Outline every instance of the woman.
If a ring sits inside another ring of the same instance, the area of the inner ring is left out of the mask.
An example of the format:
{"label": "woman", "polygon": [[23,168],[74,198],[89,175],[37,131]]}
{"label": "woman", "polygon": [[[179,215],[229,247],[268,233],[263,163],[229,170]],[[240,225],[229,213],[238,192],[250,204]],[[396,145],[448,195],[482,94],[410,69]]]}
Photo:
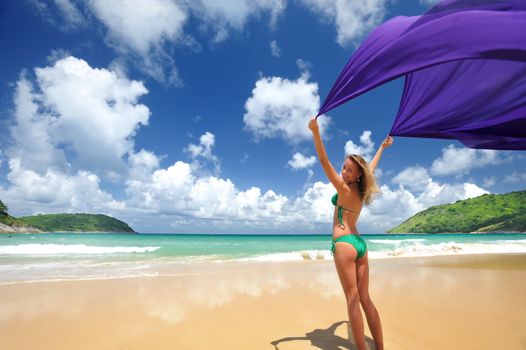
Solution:
{"label": "woman", "polygon": [[359,350],[366,349],[363,320],[359,305],[361,304],[374,340],[376,350],[383,350],[383,336],[379,315],[369,295],[369,270],[367,245],[356,229],[356,224],[363,204],[367,205],[371,203],[373,195],[379,191],[373,172],[376,167],[384,149],[390,146],[394,140],[389,135],[383,142],[369,166],[360,155],[351,155],[345,158],[340,176],[335,170],[328,159],[320,134],[316,118],[312,118],[309,123],[309,128],[312,132],[316,151],[320,162],[328,178],[337,190],[337,194],[331,199],[335,207],[333,221],[333,238],[331,251],[333,253],[336,269],[346,297],[348,314],[355,343]]}

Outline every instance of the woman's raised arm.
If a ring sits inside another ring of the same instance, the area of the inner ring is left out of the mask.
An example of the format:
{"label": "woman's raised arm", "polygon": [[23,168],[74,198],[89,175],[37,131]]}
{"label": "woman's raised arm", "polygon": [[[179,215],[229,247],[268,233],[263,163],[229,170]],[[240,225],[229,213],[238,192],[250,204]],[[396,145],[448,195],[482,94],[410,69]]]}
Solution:
{"label": "woman's raised arm", "polygon": [[336,171],[332,165],[329,160],[319,132],[319,129],[316,118],[312,118],[309,122],[308,127],[312,131],[315,147],[319,160],[326,175],[329,180],[337,190],[343,187],[344,183],[343,179]]}
{"label": "woman's raised arm", "polygon": [[391,136],[387,136],[380,146],[372,161],[369,163],[369,167],[372,172],[374,172],[374,171],[377,166],[382,154],[384,149],[389,147],[391,146],[393,142],[393,138]]}

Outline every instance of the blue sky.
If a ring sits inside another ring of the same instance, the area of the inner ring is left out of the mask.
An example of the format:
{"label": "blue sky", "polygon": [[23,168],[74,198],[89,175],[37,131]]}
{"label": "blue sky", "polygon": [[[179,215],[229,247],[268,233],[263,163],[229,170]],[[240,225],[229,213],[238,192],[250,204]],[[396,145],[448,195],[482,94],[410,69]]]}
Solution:
{"label": "blue sky", "polygon": [[[333,191],[313,157],[314,151],[306,123],[316,112],[345,63],[364,37],[377,25],[397,15],[419,15],[431,5],[423,1],[343,0],[305,0],[225,1],[151,0],[123,1],[28,0],[0,4],[0,39],[2,55],[0,74],[0,197],[15,216],[39,213],[72,212],[104,213],[120,218],[142,232],[243,233],[330,233],[331,208],[330,197]],[[526,156],[523,152],[470,150],[457,141],[408,138],[396,138],[393,146],[384,153],[378,172],[382,193],[372,207],[363,209],[359,229],[362,233],[381,233],[427,207],[488,193],[503,193],[524,189]],[[403,80],[399,79],[384,85],[322,116],[324,138],[331,161],[339,167],[346,151],[372,156],[389,130],[398,108]]]}

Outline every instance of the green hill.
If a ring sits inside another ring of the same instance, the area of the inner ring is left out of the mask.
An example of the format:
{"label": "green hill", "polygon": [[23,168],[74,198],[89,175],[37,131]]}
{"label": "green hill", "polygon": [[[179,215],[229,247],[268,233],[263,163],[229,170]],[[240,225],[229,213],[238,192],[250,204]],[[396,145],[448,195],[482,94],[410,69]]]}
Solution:
{"label": "green hill", "polygon": [[526,191],[519,191],[500,195],[496,194],[487,194],[474,198],[458,201],[454,203],[431,207],[416,214],[398,226],[389,230],[388,233],[459,233],[482,232],[526,232]]}
{"label": "green hill", "polygon": [[6,213],[0,213],[0,233],[36,233],[41,231],[16,218],[11,216]]}
{"label": "green hill", "polygon": [[45,215],[40,215],[21,217],[18,219],[27,224],[46,232],[136,232],[124,222],[106,215],[98,214],[47,214]]}
{"label": "green hill", "polygon": [[8,209],[6,205],[0,200],[0,233],[8,233],[31,232],[39,232],[41,231],[23,222],[16,218],[9,215],[7,211]]}

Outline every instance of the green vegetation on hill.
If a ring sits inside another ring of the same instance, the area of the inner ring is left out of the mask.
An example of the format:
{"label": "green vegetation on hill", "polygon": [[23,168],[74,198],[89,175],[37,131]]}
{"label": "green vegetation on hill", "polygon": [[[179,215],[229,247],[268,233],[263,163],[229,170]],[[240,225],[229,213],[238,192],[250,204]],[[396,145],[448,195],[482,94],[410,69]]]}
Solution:
{"label": "green vegetation on hill", "polygon": [[99,214],[48,214],[46,215],[41,215],[29,216],[18,218],[23,222],[46,232],[133,232],[135,231],[124,222],[108,216]]}
{"label": "green vegetation on hill", "polygon": [[526,191],[519,191],[501,195],[487,194],[474,198],[458,201],[452,204],[448,204],[431,207],[416,214],[398,226],[389,230],[388,233],[458,233],[481,232],[526,232]]}
{"label": "green vegetation on hill", "polygon": [[6,225],[1,227],[0,228],[0,233],[28,232],[38,232],[38,230],[32,227],[18,219],[9,215],[7,211],[8,209],[6,205],[0,200],[0,224]]}
{"label": "green vegetation on hill", "polygon": [[24,222],[23,222],[20,220],[7,214],[6,212],[0,212],[0,223],[4,224],[8,226],[15,226],[22,227],[29,226]]}
{"label": "green vegetation on hill", "polygon": [[8,209],[6,205],[0,200],[0,215],[5,214],[3,215],[7,215],[7,211]]}

